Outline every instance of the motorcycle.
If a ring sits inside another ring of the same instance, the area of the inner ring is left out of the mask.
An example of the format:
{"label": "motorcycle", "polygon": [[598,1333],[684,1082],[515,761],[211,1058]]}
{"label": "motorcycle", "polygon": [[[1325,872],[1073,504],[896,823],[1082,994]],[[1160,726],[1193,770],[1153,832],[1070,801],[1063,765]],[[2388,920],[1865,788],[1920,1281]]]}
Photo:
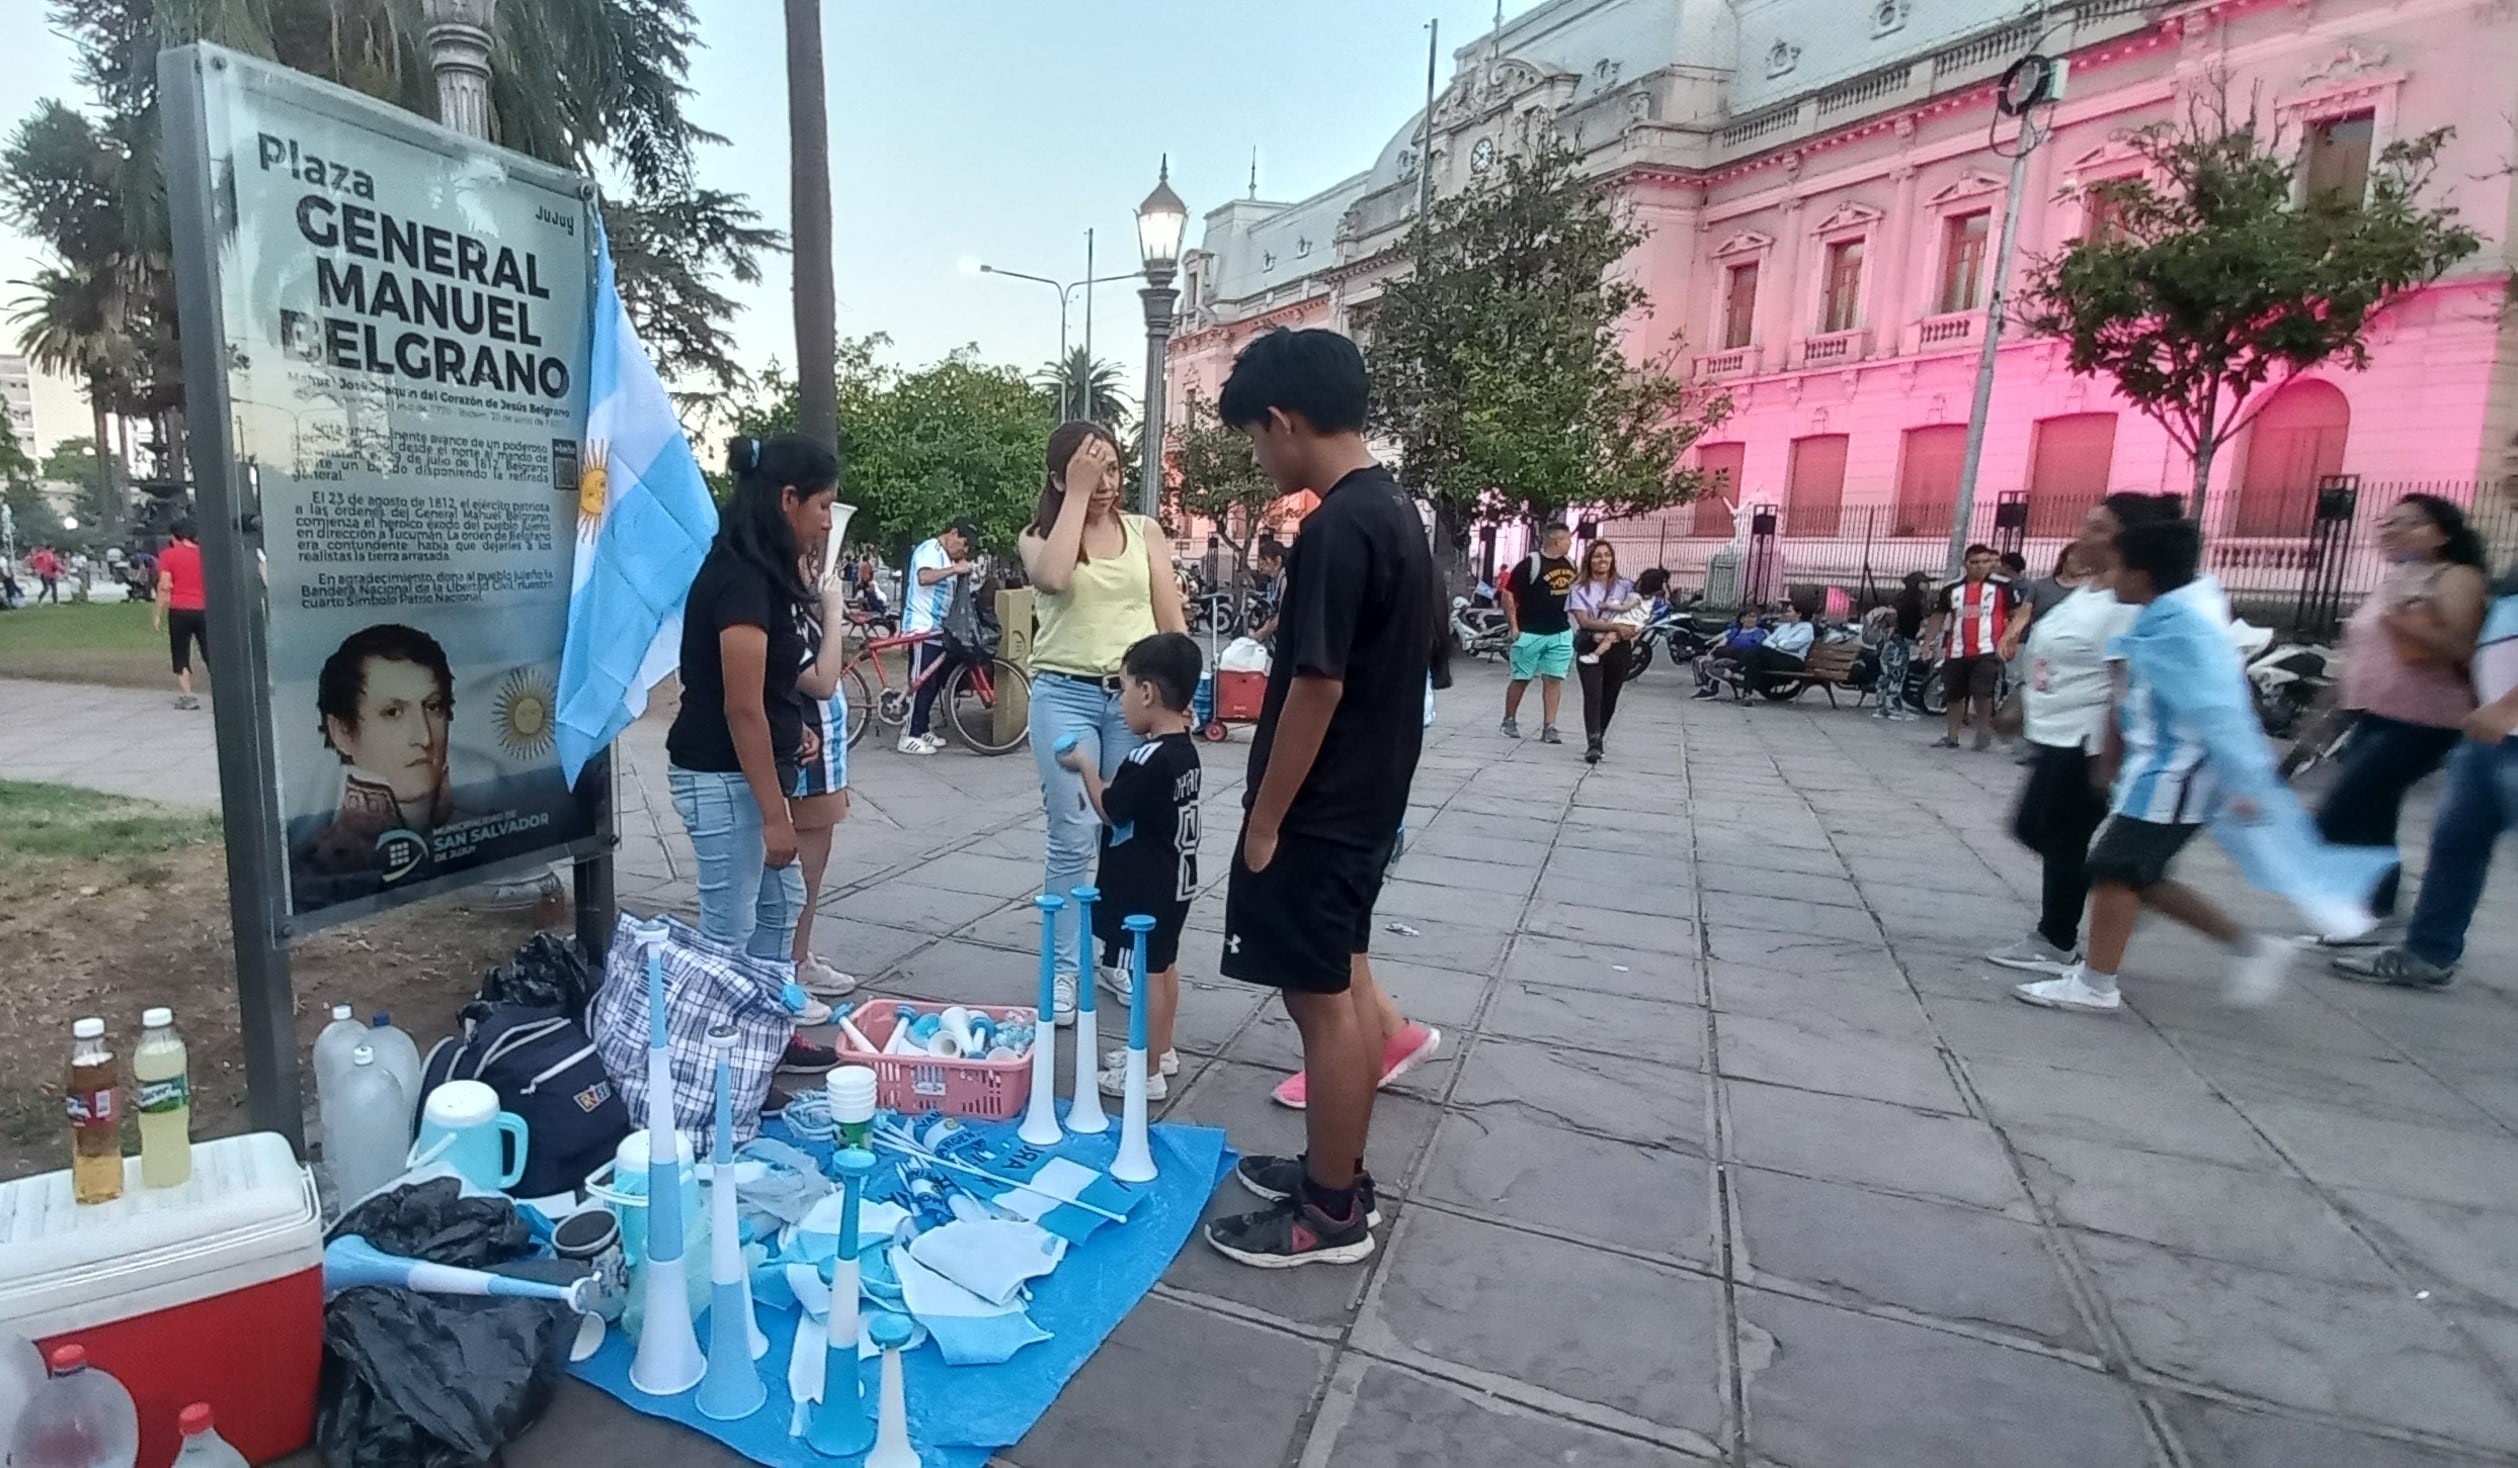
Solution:
{"label": "motorcycle", "polygon": [[1462,655],[1483,658],[1502,656],[1509,648],[1511,640],[1506,615],[1497,608],[1474,606],[1468,597],[1460,596],[1452,599],[1450,627]]}
{"label": "motorcycle", "polygon": [[2304,719],[2328,697],[2336,681],[2334,649],[2315,643],[2287,644],[2275,641],[2269,632],[2242,640],[2242,652],[2259,719],[2268,735],[2287,739],[2300,731]]}
{"label": "motorcycle", "polygon": [[1685,605],[1662,604],[1634,641],[1626,678],[1631,681],[1651,665],[1659,649],[1666,647],[1672,666],[1685,666],[1716,645],[1716,637],[1708,634],[1697,626],[1690,611],[1700,596]]}

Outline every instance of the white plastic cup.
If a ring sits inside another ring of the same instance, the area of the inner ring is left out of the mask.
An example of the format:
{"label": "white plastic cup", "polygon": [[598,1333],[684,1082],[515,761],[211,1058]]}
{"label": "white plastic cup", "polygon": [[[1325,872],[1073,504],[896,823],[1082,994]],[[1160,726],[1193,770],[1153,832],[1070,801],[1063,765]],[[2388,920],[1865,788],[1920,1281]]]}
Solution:
{"label": "white plastic cup", "polygon": [[871,1125],[877,1106],[877,1073],[873,1068],[861,1066],[842,1066],[831,1071],[826,1078],[825,1091],[838,1135],[837,1146],[844,1148],[866,1148],[870,1145]]}

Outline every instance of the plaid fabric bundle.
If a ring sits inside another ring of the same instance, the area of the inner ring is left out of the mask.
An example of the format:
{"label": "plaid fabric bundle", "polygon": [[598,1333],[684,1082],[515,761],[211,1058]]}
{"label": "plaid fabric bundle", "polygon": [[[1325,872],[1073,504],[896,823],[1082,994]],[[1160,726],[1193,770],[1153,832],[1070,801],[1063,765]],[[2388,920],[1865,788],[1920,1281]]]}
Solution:
{"label": "plaid fabric bundle", "polygon": [[[693,1137],[703,1157],[714,1144],[714,1057],[706,1041],[712,1027],[731,1024],[740,1037],[732,1055],[731,1084],[738,1145],[755,1135],[772,1077],[794,1026],[782,998],[786,974],[774,966],[712,941],[678,919],[660,915],[671,936],[659,952],[663,970],[675,1126]],[[644,955],[635,935],[639,920],[625,912],[619,916],[607,958],[604,982],[588,1013],[594,1040],[605,1068],[639,1126],[646,1125],[649,1023]]]}

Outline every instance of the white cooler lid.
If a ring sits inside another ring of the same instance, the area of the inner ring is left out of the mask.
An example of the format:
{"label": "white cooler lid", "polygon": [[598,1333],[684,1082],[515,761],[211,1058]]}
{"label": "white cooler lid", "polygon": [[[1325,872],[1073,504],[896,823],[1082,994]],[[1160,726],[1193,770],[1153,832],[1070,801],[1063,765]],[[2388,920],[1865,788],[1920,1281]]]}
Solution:
{"label": "white cooler lid", "polygon": [[[111,1203],[81,1206],[74,1201],[67,1169],[0,1185],[0,1320],[41,1321],[69,1308],[90,1315],[103,1300],[184,1293],[186,1282],[216,1281],[218,1293],[275,1278],[321,1261],[320,1211],[312,1178],[279,1134],[262,1133],[195,1143],[191,1178],[178,1188],[143,1188],[138,1158],[125,1159],[125,1193]],[[118,1318],[124,1311],[107,1309],[99,1318]]]}

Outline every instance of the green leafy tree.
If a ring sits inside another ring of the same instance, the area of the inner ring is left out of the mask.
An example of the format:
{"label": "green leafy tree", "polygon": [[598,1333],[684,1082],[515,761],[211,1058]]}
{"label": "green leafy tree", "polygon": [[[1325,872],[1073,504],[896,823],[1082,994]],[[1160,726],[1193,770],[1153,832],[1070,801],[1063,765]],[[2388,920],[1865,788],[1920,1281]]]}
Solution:
{"label": "green leafy tree", "polygon": [[1649,298],[1617,268],[1647,237],[1599,183],[1579,177],[1574,152],[1550,139],[1526,157],[1508,157],[1490,182],[1440,203],[1413,242],[1414,269],[1386,289],[1368,324],[1377,429],[1400,443],[1408,478],[1435,501],[1439,528],[1459,558],[1475,526],[1516,518],[1560,518],[1570,508],[1616,519],[1693,499],[1701,477],[1681,462],[1688,447],[1729,412],[1728,397],[1689,389],[1674,370],[1678,338],[1655,347],[1646,335]]}
{"label": "green leafy tree", "polygon": [[[837,353],[843,500],[858,507],[848,538],[875,541],[895,555],[961,517],[978,522],[986,549],[1007,554],[1036,506],[1043,479],[1043,453],[1054,422],[1054,407],[1016,368],[982,363],[968,347],[926,367],[902,370],[876,360],[889,339],[878,335],[841,342]],[[764,376],[766,391],[735,420],[740,433],[790,432],[797,424],[798,396],[792,379],[774,368]]]}
{"label": "green leafy tree", "polygon": [[31,546],[58,540],[62,534],[55,511],[36,483],[37,466],[26,452],[5,417],[0,417],[0,502],[9,512],[10,542],[0,553],[23,555]]}
{"label": "green leafy tree", "polygon": [[1092,359],[1082,347],[1075,347],[1062,359],[1045,364],[1034,377],[1049,398],[1054,412],[1062,406],[1067,415],[1118,428],[1133,419],[1133,409],[1121,392],[1121,370],[1107,360]]}
{"label": "green leafy tree", "polygon": [[1205,517],[1233,550],[1236,566],[1247,563],[1247,547],[1256,538],[1265,515],[1282,497],[1274,484],[1259,470],[1247,436],[1222,424],[1212,404],[1193,391],[1186,398],[1181,423],[1169,436],[1167,475],[1169,505],[1184,530],[1187,515]]}
{"label": "green leafy tree", "polygon": [[2200,516],[2215,456],[2273,395],[2259,390],[2328,360],[2366,366],[2366,331],[2374,315],[2400,294],[2433,281],[2480,248],[2476,233],[2456,222],[2455,208],[2425,202],[2448,128],[2393,142],[2372,161],[2365,198],[2299,197],[2296,158],[2251,115],[2234,118],[2223,101],[2197,103],[2182,126],[2154,126],[2133,143],[2148,166],[2139,174],[2087,186],[2095,211],[2109,223],[2034,266],[2022,314],[2029,329],[2062,337],[2073,373],[2111,378],[2119,395],[2162,426],[2193,463],[2193,507]]}
{"label": "green leafy tree", "polygon": [[38,473],[42,479],[78,486],[79,492],[73,513],[79,522],[78,540],[99,545],[120,542],[129,521],[128,478],[118,454],[100,459],[94,439],[74,438],[60,441],[43,459]]}

